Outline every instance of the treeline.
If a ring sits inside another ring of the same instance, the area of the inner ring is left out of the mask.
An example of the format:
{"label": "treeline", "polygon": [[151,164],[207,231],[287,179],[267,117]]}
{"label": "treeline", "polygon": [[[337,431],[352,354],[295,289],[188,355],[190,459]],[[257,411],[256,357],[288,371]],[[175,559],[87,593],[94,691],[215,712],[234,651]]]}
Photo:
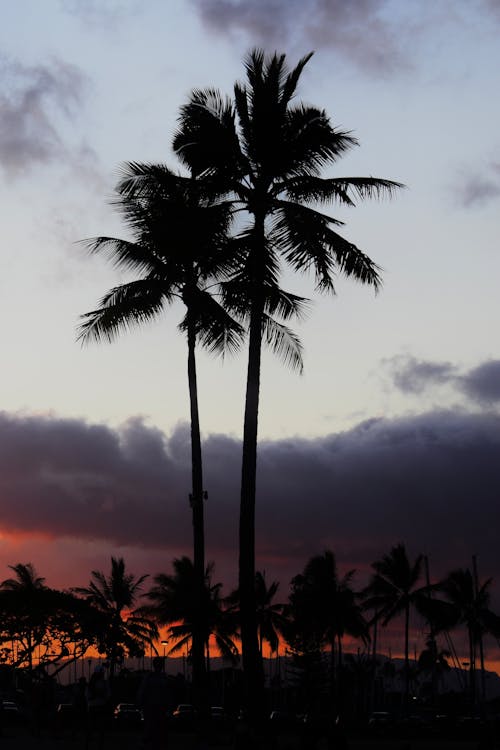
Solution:
{"label": "treeline", "polygon": [[[238,664],[240,649],[240,601],[238,589],[224,597],[221,583],[215,583],[213,565],[206,568],[202,601],[192,560],[186,556],[173,561],[172,572],[156,574],[149,583],[147,575],[137,576],[127,571],[124,559],[111,559],[111,572],[92,571],[88,586],[62,591],[49,587],[31,563],[10,566],[14,575],[0,583],[1,662],[29,672],[50,665],[53,676],[94,649],[107,659],[111,683],[125,657],[142,657],[147,651],[192,654],[194,624],[202,620],[206,659],[214,649],[231,664]],[[357,640],[365,654],[376,657],[378,629],[400,617],[404,623],[404,701],[408,700],[411,677],[409,643],[413,611],[426,622],[426,647],[418,660],[433,683],[441,666],[456,655],[438,646],[438,640],[456,629],[465,630],[471,697],[475,701],[477,664],[484,671],[484,637],[500,638],[500,618],[490,607],[492,578],[480,583],[475,567],[452,570],[442,581],[430,583],[423,555],[410,559],[403,544],[397,545],[373,564],[370,581],[361,591],[354,588],[354,570],[341,575],[333,551],[311,557],[300,574],[292,579],[287,599],[279,602],[279,582],[267,582],[263,573],[257,572],[255,579],[256,618],[258,625],[260,659],[266,647],[276,654],[280,645],[293,657],[307,683],[319,662],[328,659],[330,700],[340,693],[344,659],[344,639]]]}

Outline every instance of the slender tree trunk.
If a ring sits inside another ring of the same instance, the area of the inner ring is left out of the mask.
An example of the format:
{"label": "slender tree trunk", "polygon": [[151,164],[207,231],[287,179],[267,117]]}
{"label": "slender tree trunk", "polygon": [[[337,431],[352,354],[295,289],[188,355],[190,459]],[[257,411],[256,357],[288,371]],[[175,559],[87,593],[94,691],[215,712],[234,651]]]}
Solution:
{"label": "slender tree trunk", "polygon": [[371,711],[375,710],[376,700],[376,691],[377,669],[377,647],[378,625],[378,612],[375,611],[373,626],[372,653],[372,665],[370,690],[369,699],[369,708]]}
{"label": "slender tree trunk", "polygon": [[473,629],[472,623],[468,625],[469,644],[469,683],[470,691],[471,710],[474,715],[476,708],[476,685],[475,652],[475,647]]}
{"label": "slender tree trunk", "polygon": [[409,629],[410,609],[410,605],[408,601],[405,608],[405,682],[404,705],[405,712],[409,711],[408,710],[409,704],[409,685],[410,681],[409,664]]}
{"label": "slender tree trunk", "polygon": [[242,469],[239,536],[239,582],[242,655],[246,704],[251,720],[259,719],[263,715],[264,707],[264,683],[262,663],[259,650],[257,627],[255,585],[255,509],[258,418],[260,382],[263,300],[261,294],[256,294],[251,309],[249,340],[249,351],[244,423]]}
{"label": "slender tree trunk", "polygon": [[191,428],[192,488],[190,499],[192,513],[193,535],[193,559],[195,579],[195,587],[197,592],[192,635],[192,674],[194,703],[200,713],[208,713],[207,673],[204,653],[205,645],[204,633],[207,632],[203,624],[207,614],[204,610],[205,570],[204,511],[204,500],[201,441],[198,402],[197,381],[195,351],[196,337],[193,321],[188,310],[188,377],[190,404]]}

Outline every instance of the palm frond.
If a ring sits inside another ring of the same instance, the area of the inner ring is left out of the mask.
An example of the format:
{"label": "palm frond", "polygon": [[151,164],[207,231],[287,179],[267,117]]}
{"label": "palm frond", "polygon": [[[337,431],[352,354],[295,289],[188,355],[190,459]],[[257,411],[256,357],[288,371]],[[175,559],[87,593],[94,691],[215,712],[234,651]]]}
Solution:
{"label": "palm frond", "polygon": [[131,241],[111,237],[101,236],[80,241],[90,254],[103,254],[111,263],[115,268],[125,271],[135,271],[141,273],[161,272],[163,267],[160,259],[145,246]]}
{"label": "palm frond", "polygon": [[285,321],[295,318],[300,320],[304,318],[308,311],[310,300],[286,291],[274,285],[265,285],[263,291],[265,299],[265,310],[267,314],[273,317],[277,317]]}
{"label": "palm frond", "polygon": [[284,256],[293,268],[300,271],[314,270],[318,289],[322,291],[334,291],[333,280],[337,273],[371,286],[378,290],[381,284],[380,269],[371,259],[358,248],[331,229],[327,218],[307,207],[298,205],[289,204],[280,208],[273,230],[284,251]]}
{"label": "palm frond", "polygon": [[284,325],[279,323],[269,315],[264,314],[262,320],[262,328],[264,340],[274,353],[280,357],[285,365],[289,366],[292,370],[296,370],[301,374],[303,370],[302,345],[297,335],[291,329]]}
{"label": "palm frond", "polygon": [[155,279],[147,278],[121,285],[110,290],[100,301],[100,307],[80,316],[83,321],[77,330],[77,339],[84,344],[94,341],[98,342],[104,339],[110,342],[121,332],[156,319],[161,312],[164,305],[170,302],[175,295]]}
{"label": "palm frond", "polygon": [[179,326],[181,332],[188,333],[190,320],[193,322],[195,336],[198,342],[212,354],[217,354],[223,357],[227,353],[232,354],[238,351],[245,337],[245,330],[209,292],[196,286],[185,292],[183,299],[189,309]]}
{"label": "palm frond", "polygon": [[205,90],[194,90],[187,104],[180,108],[179,126],[173,140],[173,147],[179,158],[192,172],[196,176],[213,174],[215,172],[230,179],[241,173],[244,160],[240,147],[235,122],[235,115],[232,103],[229,99],[225,98],[215,88]]}
{"label": "palm frond", "polygon": [[276,193],[284,192],[290,200],[323,203],[329,203],[334,201],[351,206],[355,206],[355,199],[392,197],[398,189],[404,188],[403,183],[371,177],[361,178],[324,178],[314,175],[298,175],[284,181],[276,186]]}

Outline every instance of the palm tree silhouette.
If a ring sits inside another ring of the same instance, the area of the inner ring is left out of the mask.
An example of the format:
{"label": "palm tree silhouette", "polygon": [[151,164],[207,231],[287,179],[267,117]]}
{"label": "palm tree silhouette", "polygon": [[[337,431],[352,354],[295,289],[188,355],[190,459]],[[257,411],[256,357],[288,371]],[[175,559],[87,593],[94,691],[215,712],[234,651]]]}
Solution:
{"label": "palm tree silhouette", "polygon": [[3,623],[5,627],[9,619],[13,619],[13,631],[10,635],[16,634],[21,650],[21,655],[17,661],[27,661],[30,678],[33,671],[33,656],[36,648],[40,646],[44,638],[49,608],[48,600],[51,590],[45,585],[45,578],[38,576],[35,568],[32,563],[20,563],[8,567],[15,573],[15,577],[5,579],[0,585],[0,605],[6,616]]}
{"label": "palm tree silhouette", "polygon": [[400,614],[404,614],[405,621],[404,630],[404,671],[405,681],[404,704],[408,708],[410,679],[409,656],[409,643],[410,611],[412,606],[423,600],[427,587],[418,587],[423,571],[423,555],[418,555],[414,562],[410,562],[404,544],[399,544],[391,548],[391,552],[372,564],[374,572],[369,585],[363,593],[365,600],[365,607],[373,609],[384,627]]}
{"label": "palm tree silhouette", "polygon": [[[286,605],[273,602],[279,588],[279,581],[273,581],[268,587],[265,576],[265,572],[256,571],[255,579],[256,599],[256,614],[258,629],[259,652],[262,658],[264,642],[268,644],[272,653],[278,651],[280,634],[289,622],[285,613]],[[226,603],[238,621],[240,617],[239,600],[239,590],[235,589],[226,599]]]}
{"label": "palm tree silhouette", "polygon": [[[320,178],[320,172],[358,142],[350,134],[334,128],[323,110],[293,101],[300,76],[311,55],[304,57],[292,71],[287,68],[284,55],[267,56],[257,48],[245,60],[247,82],[234,85],[234,103],[213,89],[194,91],[189,102],[181,110],[179,129],[174,140],[174,148],[183,162],[196,174],[210,174],[224,180],[236,203],[247,214],[248,222],[240,237],[240,246],[244,256],[240,271],[226,286],[226,301],[249,316],[249,346],[243,441],[239,542],[239,585],[241,601],[243,664],[251,713],[258,713],[263,707],[263,676],[259,650],[255,601],[255,507],[257,444],[262,342],[266,335],[266,302],[278,286],[282,263],[299,272],[313,271],[319,291],[334,292],[334,274],[339,273],[378,288],[380,281],[377,266],[354,245],[339,235],[332,227],[342,223],[313,208],[311,204],[335,201],[353,206],[354,199],[392,193],[400,184],[375,178]],[[298,343],[287,328],[279,332],[280,342],[293,343],[288,360],[297,366]],[[286,313],[296,312],[296,300],[289,296]]]}
{"label": "palm tree silhouette", "polygon": [[492,634],[496,639],[500,638],[500,617],[490,609],[492,579],[490,578],[480,585],[475,581],[474,576],[470,569],[456,569],[449,573],[445,580],[435,587],[445,595],[446,602],[440,602],[440,619],[437,623],[437,630],[450,629],[462,624],[466,626],[468,639],[469,657],[469,685],[472,708],[476,705],[476,677],[477,649],[480,645],[481,669],[481,675],[484,676],[484,662],[482,650],[482,638],[484,634]]}
{"label": "palm tree silhouette", "polygon": [[[192,560],[187,555],[173,560],[173,574],[160,573],[154,577],[154,585],[146,594],[146,598],[152,603],[143,607],[143,611],[154,617],[159,624],[169,626],[169,637],[175,641],[168,653],[178,653],[193,643],[197,614],[199,607],[199,591],[196,573]],[[213,564],[209,564],[205,571],[203,595],[204,626],[203,639],[207,661],[209,663],[210,639],[213,635],[216,647],[224,658],[234,662],[238,660],[238,650],[234,640],[237,634],[236,620],[233,614],[226,610],[221,593],[222,583],[212,584]]]}
{"label": "palm tree silhouette", "polygon": [[99,651],[106,654],[109,661],[109,672],[110,682],[114,677],[117,663],[124,654],[139,656],[143,654],[145,645],[151,645],[158,637],[158,630],[153,621],[134,607],[140,595],[144,583],[149,575],[136,576],[127,572],[123,558],[112,558],[110,575],[94,570],[91,574],[91,580],[88,587],[77,587],[73,589],[76,594],[82,596],[98,609],[103,616],[103,628],[100,634]]}
{"label": "palm tree silhouette", "polygon": [[343,639],[345,635],[368,640],[368,627],[351,585],[354,571],[349,571],[343,577],[339,576],[335,555],[328,549],[323,554],[312,557],[307,563],[302,574],[293,578],[290,599],[292,610],[298,620],[305,620],[309,622],[309,627],[317,632],[319,640],[329,644],[331,653],[330,671],[331,675],[332,695],[337,703],[341,693],[339,681],[341,676],[343,655]]}
{"label": "palm tree silhouette", "polygon": [[[83,316],[79,337],[84,341],[106,339],[111,341],[118,332],[128,329],[131,325],[147,323],[158,316],[165,307],[180,299],[187,311],[179,328],[187,336],[188,356],[187,364],[190,405],[192,465],[192,489],[190,500],[192,511],[194,563],[198,578],[200,608],[203,595],[205,565],[203,476],[195,349],[198,342],[211,352],[224,353],[238,347],[244,330],[229,315],[210,292],[210,286],[218,279],[227,275],[234,266],[234,249],[228,250],[228,232],[232,219],[232,209],[229,203],[218,199],[211,182],[176,175],[164,165],[128,163],[125,167],[123,178],[117,187],[119,207],[134,239],[130,241],[100,236],[87,244],[91,252],[105,252],[117,268],[138,271],[140,279],[115,287],[103,297],[99,308]],[[193,680],[195,687],[195,700],[198,704],[206,699],[206,682],[203,635],[203,613],[200,609],[194,621],[200,623],[193,635]]]}

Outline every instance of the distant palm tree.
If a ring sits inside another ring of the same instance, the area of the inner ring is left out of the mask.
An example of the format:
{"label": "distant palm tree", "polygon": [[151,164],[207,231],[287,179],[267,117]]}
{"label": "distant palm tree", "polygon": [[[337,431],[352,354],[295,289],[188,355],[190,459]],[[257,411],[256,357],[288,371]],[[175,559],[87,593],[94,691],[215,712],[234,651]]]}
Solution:
{"label": "distant palm tree", "polygon": [[[255,577],[256,601],[256,613],[258,629],[259,652],[262,657],[264,643],[268,644],[272,653],[278,650],[280,634],[288,623],[285,613],[286,605],[273,601],[279,589],[279,581],[273,581],[268,587],[265,577],[265,572],[257,571]],[[238,620],[240,616],[239,605],[239,590],[237,589],[227,597],[226,601],[230,609]]]}
{"label": "distant palm tree", "polygon": [[323,554],[312,557],[307,563],[303,572],[292,580],[292,590],[290,598],[292,612],[298,620],[309,622],[308,626],[312,631],[316,630],[319,640],[330,645],[332,692],[337,701],[340,694],[339,680],[342,668],[343,652],[343,639],[345,635],[368,641],[368,627],[351,585],[354,571],[349,571],[343,576],[339,576],[335,555],[328,549]]}
{"label": "distant palm tree", "polygon": [[435,587],[445,595],[446,602],[440,602],[440,619],[437,623],[437,630],[444,629],[448,630],[461,624],[465,625],[467,630],[469,653],[469,667],[471,703],[474,707],[476,688],[476,655],[478,646],[481,646],[481,674],[484,675],[484,660],[482,654],[482,636],[488,633],[497,639],[500,639],[500,617],[490,609],[492,578],[487,579],[480,585],[475,581],[473,573],[468,569],[456,569],[448,574],[444,581]]}
{"label": "distant palm tree", "polygon": [[412,606],[425,599],[426,587],[419,586],[423,571],[423,555],[418,555],[412,563],[409,559],[404,544],[399,544],[391,548],[391,552],[372,564],[374,573],[368,586],[363,593],[366,607],[374,610],[377,618],[385,626],[400,614],[404,614],[404,665],[405,685],[404,700],[408,708],[410,678],[409,657],[409,641],[410,613]]}
{"label": "distant palm tree", "polygon": [[27,661],[30,676],[33,670],[33,657],[35,650],[43,641],[48,613],[48,601],[51,591],[45,584],[45,578],[39,577],[32,563],[20,563],[8,567],[15,573],[15,577],[5,579],[0,585],[0,610],[2,610],[2,625],[13,636],[17,638],[21,647],[21,655],[17,661]]}
{"label": "distant palm tree", "polygon": [[255,581],[256,595],[256,609],[259,640],[259,647],[261,655],[263,651],[263,644],[267,642],[272,652],[277,652],[279,645],[279,636],[286,624],[285,609],[285,605],[281,603],[273,602],[279,588],[279,581],[273,581],[268,587],[265,577],[265,572],[256,571]]}
{"label": "distant palm tree", "polygon": [[99,650],[106,655],[109,661],[109,673],[111,682],[114,677],[117,663],[124,654],[138,656],[144,653],[145,645],[151,645],[158,637],[158,630],[153,621],[135,608],[144,583],[149,575],[136,576],[127,572],[123,558],[111,557],[111,571],[109,575],[97,570],[92,571],[89,587],[75,587],[74,592],[83,597],[96,607],[103,616],[103,628],[100,634]]}
{"label": "distant palm tree", "polygon": [[[199,592],[193,561],[186,556],[173,560],[173,574],[159,574],[154,577],[154,586],[145,594],[150,603],[144,607],[143,611],[154,617],[159,624],[169,626],[169,636],[174,642],[168,653],[177,653],[192,644],[195,630],[195,620],[199,605]],[[207,663],[209,662],[210,640],[212,636],[216,647],[224,658],[234,662],[238,660],[238,650],[234,640],[237,633],[236,620],[233,614],[226,610],[221,593],[222,583],[212,584],[213,565],[209,565],[205,572],[203,596],[204,625],[203,638]]]}
{"label": "distant palm tree", "polygon": [[[380,281],[377,266],[354,245],[339,235],[333,228],[342,223],[316,209],[314,205],[335,201],[354,206],[354,199],[392,193],[400,184],[375,178],[320,178],[320,170],[334,162],[358,141],[349,134],[333,127],[324,111],[294,101],[297,84],[310,55],[304,57],[292,71],[287,68],[284,55],[266,56],[262,50],[253,50],[245,60],[247,83],[234,86],[234,103],[215,90],[195,91],[181,111],[179,130],[174,140],[174,147],[179,156],[194,174],[215,176],[226,183],[236,205],[246,213],[248,221],[240,237],[244,256],[241,269],[226,286],[226,299],[233,308],[249,318],[249,347],[243,440],[240,518],[239,586],[241,599],[242,650],[250,713],[263,711],[263,674],[259,650],[255,601],[255,508],[257,445],[262,343],[267,334],[266,303],[278,288],[283,263],[296,271],[314,273],[319,290],[332,292],[334,276],[339,273],[378,288]],[[287,328],[275,329],[279,341],[291,346],[289,362],[300,366],[298,343]],[[289,294],[285,306],[278,307],[285,321],[297,311],[297,300]]]}
{"label": "distant palm tree", "polygon": [[[124,175],[117,188],[118,205],[133,236],[133,242],[104,236],[88,242],[90,252],[106,252],[116,267],[139,272],[139,279],[116,287],[104,296],[98,309],[84,315],[79,337],[85,342],[103,339],[112,340],[120,332],[134,325],[147,323],[159,316],[163,309],[177,300],[182,302],[187,310],[179,328],[187,335],[188,353],[187,365],[191,419],[192,483],[190,502],[192,510],[194,563],[198,578],[201,603],[205,566],[204,520],[204,493],[195,350],[198,343],[212,352],[224,353],[238,347],[243,333],[241,326],[232,319],[211,293],[210,287],[234,267],[234,250],[228,251],[228,233],[232,218],[232,205],[219,199],[211,183],[175,174],[166,166],[130,163],[125,166]],[[193,678],[196,703],[206,699],[206,681],[202,630],[204,613],[200,610],[195,617],[200,626],[194,631],[193,654]]]}

